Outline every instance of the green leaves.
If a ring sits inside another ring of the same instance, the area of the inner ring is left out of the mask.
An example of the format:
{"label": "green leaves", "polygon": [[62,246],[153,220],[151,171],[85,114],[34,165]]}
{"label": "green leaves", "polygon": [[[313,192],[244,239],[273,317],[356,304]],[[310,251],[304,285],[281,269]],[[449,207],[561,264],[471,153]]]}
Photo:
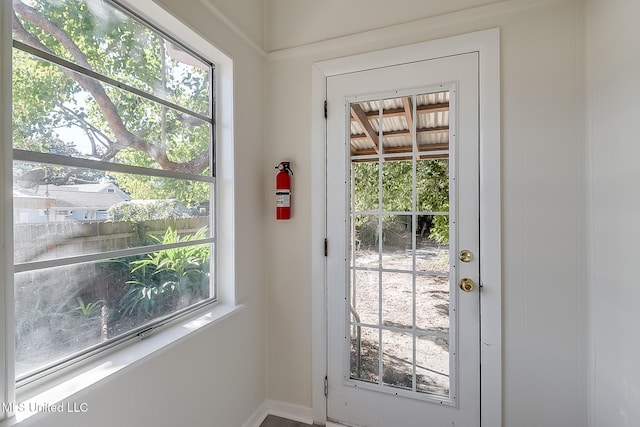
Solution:
{"label": "green leaves", "polygon": [[[167,313],[183,306],[189,305],[191,301],[199,301],[208,295],[208,275],[210,256],[210,246],[205,244],[166,249],[149,254],[139,259],[135,259],[129,262],[130,272],[133,280],[127,281],[129,289],[120,302],[120,312],[128,316],[135,312],[138,316],[146,316],[153,317]],[[205,226],[193,234],[180,236],[176,230],[168,229],[162,237],[152,237],[160,244],[167,244],[203,240],[207,235],[207,230]]]}
{"label": "green leaves", "polygon": [[[448,219],[449,203],[449,169],[447,160],[417,160],[414,168],[411,160],[396,161],[388,159],[380,165],[378,162],[352,163],[352,170],[354,187],[353,196],[353,208],[356,212],[379,211],[381,206],[381,212],[413,212],[413,187],[415,174],[415,211],[425,213],[433,213],[429,237],[439,243],[448,243],[449,229]],[[382,172],[382,180],[378,179]]]}
{"label": "green leaves", "polygon": [[163,179],[155,177],[113,173],[119,187],[134,199],[141,200],[155,200],[155,202],[146,205],[119,204],[112,207],[110,211],[110,217],[117,221],[174,218],[187,215],[178,209],[177,201],[181,202],[188,208],[193,209],[203,206],[208,207],[211,196],[211,185],[203,182],[169,179]]}
{"label": "green leaves", "polygon": [[[122,89],[110,86],[45,61],[36,59],[14,47],[13,78],[14,148],[48,152],[52,141],[74,145],[75,155],[110,160],[115,156],[119,162],[139,166],[173,169],[190,168],[189,172],[203,173],[207,167],[209,150],[212,142],[210,125],[184,113],[180,113]],[[211,67],[173,44],[155,31],[106,2],[97,0],[31,0],[15,2],[14,38],[96,72],[204,115],[211,111]],[[199,156],[205,158],[195,166],[190,162]]]}
{"label": "green leaves", "polygon": [[438,212],[448,212],[449,208],[449,172],[448,161],[444,160],[426,160],[417,162],[416,169],[417,199],[417,210],[421,211]]}
{"label": "green leaves", "polygon": [[146,200],[142,201],[138,200],[121,202],[114,205],[108,210],[109,218],[113,221],[137,222],[157,220],[174,219],[189,216],[190,212],[186,207],[176,200],[166,199],[159,199],[157,200]]}
{"label": "green leaves", "polygon": [[81,297],[77,297],[78,306],[76,310],[80,311],[82,315],[86,318],[94,317],[95,314],[101,309],[105,302],[101,300],[97,301],[88,303],[85,304]]}

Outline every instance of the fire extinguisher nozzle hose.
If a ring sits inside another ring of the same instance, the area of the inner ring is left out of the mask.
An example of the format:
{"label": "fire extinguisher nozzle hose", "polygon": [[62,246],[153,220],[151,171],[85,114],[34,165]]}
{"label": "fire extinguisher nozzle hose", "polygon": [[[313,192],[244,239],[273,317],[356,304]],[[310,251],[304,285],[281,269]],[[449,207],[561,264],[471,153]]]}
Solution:
{"label": "fire extinguisher nozzle hose", "polygon": [[290,167],[290,162],[282,162],[276,166],[275,169],[281,170],[285,170],[288,174],[293,175],[293,172]]}

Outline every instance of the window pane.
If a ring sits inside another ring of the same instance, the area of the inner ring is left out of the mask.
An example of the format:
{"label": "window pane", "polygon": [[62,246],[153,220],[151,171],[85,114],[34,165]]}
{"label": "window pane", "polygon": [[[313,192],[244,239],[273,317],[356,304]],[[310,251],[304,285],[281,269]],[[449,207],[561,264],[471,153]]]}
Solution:
{"label": "window pane", "polygon": [[449,212],[449,175],[448,160],[422,160],[417,162],[416,169],[417,210],[424,212]]}
{"label": "window pane", "polygon": [[379,216],[373,215],[352,215],[352,261],[354,267],[373,268],[377,269],[379,266],[379,241],[378,236]]}
{"label": "window pane", "polygon": [[[210,124],[120,89],[106,85],[87,77],[82,78],[87,82],[83,87],[60,71],[58,67],[14,49],[14,80],[13,147],[17,149],[102,160],[138,166],[176,170],[199,175],[210,173],[209,166],[211,137]],[[96,95],[88,90],[88,86],[100,89],[104,96],[96,100]]]}
{"label": "window pane", "polygon": [[353,185],[353,210],[357,212],[370,211],[378,210],[379,204],[378,190],[379,186],[379,166],[378,162],[362,162],[358,163],[352,163]]}
{"label": "window pane", "polygon": [[16,374],[18,378],[30,372],[59,361],[89,348],[106,342],[198,302],[214,296],[210,289],[210,271],[213,258],[210,245],[205,244],[164,250],[147,254],[91,263],[87,263],[19,273],[15,277]]}
{"label": "window pane", "polygon": [[48,51],[59,57],[96,72],[204,115],[210,114],[210,66],[177,45],[165,39],[157,33],[111,5],[105,1],[98,0],[50,1],[28,2],[24,1],[14,2],[14,9],[22,26],[14,29],[14,38],[38,49]]}
{"label": "window pane", "polygon": [[411,271],[413,270],[412,231],[412,215],[388,215],[382,217],[382,256],[383,268],[388,269]]}
{"label": "window pane", "polygon": [[448,334],[450,322],[450,288],[448,276],[438,276],[416,275],[416,327],[424,331],[445,333]]}
{"label": "window pane", "polygon": [[412,212],[412,190],[413,186],[412,161],[389,161],[382,164],[383,181],[382,186],[383,197],[382,204],[383,210],[388,211]]}
{"label": "window pane", "polygon": [[[12,88],[14,261],[15,275],[16,374],[19,380],[88,351],[99,348],[185,311],[201,302],[214,300],[214,222],[212,66],[112,3],[104,0],[17,0],[12,4],[15,13]],[[135,166],[127,169],[110,163]]]}
{"label": "window pane", "polygon": [[210,197],[213,185],[209,183],[126,174],[108,174],[102,171],[20,162],[14,162],[14,186],[13,190],[14,222],[14,263],[23,263],[158,244],[171,239],[176,232],[180,237],[206,238],[211,236],[209,213],[211,209]]}
{"label": "window pane", "polygon": [[350,104],[351,125],[350,126],[351,139],[350,143],[352,155],[373,155],[379,153],[379,122],[378,101],[366,101],[364,102]]}
{"label": "window pane", "polygon": [[413,336],[409,333],[403,333],[386,330],[382,330],[383,366],[383,380],[384,384],[407,389],[412,389],[413,383]]}
{"label": "window pane", "polygon": [[379,329],[374,328],[360,327],[360,328],[352,324],[351,331],[350,364],[351,378],[377,383],[379,376]]}
{"label": "window pane", "polygon": [[449,342],[448,338],[418,335],[416,338],[416,365],[417,391],[432,394],[443,396],[449,396],[450,388],[449,349]]}
{"label": "window pane", "polygon": [[448,90],[443,92],[429,93],[416,96],[417,113],[416,132],[416,140],[419,151],[435,151],[448,150],[449,146],[449,106],[450,94]]}
{"label": "window pane", "polygon": [[416,271],[448,275],[449,271],[450,256],[449,249],[449,215],[421,215],[417,217],[418,224],[416,234]]}
{"label": "window pane", "polygon": [[413,149],[413,143],[412,136],[414,129],[414,121],[412,103],[411,97],[389,98],[380,101],[384,113],[381,120],[382,134],[382,145],[384,154],[411,153]]}
{"label": "window pane", "polygon": [[382,273],[382,314],[384,326],[400,328],[411,330],[413,326],[413,275],[405,273]]}
{"label": "window pane", "polygon": [[353,322],[375,325],[379,325],[379,271],[373,271],[353,270],[352,273],[356,276],[352,276],[351,287],[351,305],[352,310],[351,317]]}

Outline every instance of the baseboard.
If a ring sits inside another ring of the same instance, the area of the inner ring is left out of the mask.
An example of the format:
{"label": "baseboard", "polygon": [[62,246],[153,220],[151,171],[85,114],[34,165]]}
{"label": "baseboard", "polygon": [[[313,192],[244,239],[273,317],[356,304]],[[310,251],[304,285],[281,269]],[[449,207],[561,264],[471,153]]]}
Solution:
{"label": "baseboard", "polygon": [[269,415],[266,409],[265,402],[263,402],[256,410],[251,416],[241,427],[259,427],[262,422],[263,422],[267,415]]}
{"label": "baseboard", "polygon": [[277,401],[267,399],[260,405],[248,420],[244,423],[242,427],[259,427],[260,425],[268,415],[272,415],[289,419],[295,421],[308,424],[313,424],[312,408],[305,407],[288,403]]}

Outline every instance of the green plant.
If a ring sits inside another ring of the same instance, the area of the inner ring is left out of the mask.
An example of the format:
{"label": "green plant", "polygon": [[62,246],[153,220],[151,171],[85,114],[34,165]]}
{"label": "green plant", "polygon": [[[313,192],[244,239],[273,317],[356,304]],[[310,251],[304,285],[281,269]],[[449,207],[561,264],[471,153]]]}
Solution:
{"label": "green plant", "polygon": [[89,318],[95,313],[102,308],[104,301],[102,300],[97,301],[85,304],[81,297],[77,297],[78,307],[74,310],[79,310],[85,318]]}
{"label": "green plant", "polygon": [[[186,306],[195,301],[208,297],[208,276],[210,252],[209,244],[201,244],[167,249],[148,254],[143,257],[129,262],[132,280],[128,281],[129,289],[120,301],[120,312],[128,316],[135,312],[138,316],[155,316],[164,314],[174,310],[179,306]],[[169,244],[181,242],[197,241],[206,237],[206,226],[194,234],[180,236],[177,231],[169,228],[161,238],[153,237],[159,244]]]}
{"label": "green plant", "polygon": [[[109,161],[116,157],[120,163],[200,174],[209,168],[210,128],[206,123],[188,119],[187,115],[165,108],[161,104],[143,101],[137,94],[97,82],[89,83],[82,73],[74,73],[47,61],[34,60],[34,56],[20,49],[14,49],[12,82],[13,102],[13,147],[70,156],[77,152],[95,159]],[[13,2],[13,37],[36,48],[82,65],[86,69],[105,75],[146,92],[161,96],[192,111],[204,114],[210,109],[211,77],[208,67],[189,66],[171,55],[172,43],[104,2],[35,0]],[[139,180],[140,175],[119,174],[116,179],[121,187],[144,191],[147,197],[166,198],[163,189],[146,180]],[[177,179],[177,186],[188,196],[187,186]],[[80,145],[80,133],[87,136]],[[64,129],[73,129],[78,132],[68,133]]]}
{"label": "green plant", "polygon": [[109,218],[114,221],[140,222],[144,221],[180,218],[195,215],[194,211],[187,208],[180,202],[174,199],[148,200],[136,200],[120,202],[110,207],[108,211]]}
{"label": "green plant", "polygon": [[[353,207],[355,211],[376,211],[381,207],[383,211],[394,212],[411,212],[413,208],[413,198],[415,197],[416,208],[417,212],[431,212],[438,213],[430,223],[429,238],[438,243],[445,244],[449,243],[449,222],[448,218],[449,204],[449,166],[447,160],[420,160],[415,162],[415,169],[411,161],[387,161],[381,165],[377,162],[365,163],[356,163],[352,164],[353,184]],[[375,225],[369,216],[361,215],[356,218],[356,227]],[[398,220],[389,215],[383,218],[383,233],[393,226]],[[415,174],[415,195],[413,191],[413,183]],[[380,207],[380,197],[383,201]],[[382,173],[381,184],[379,177]]]}
{"label": "green plant", "polygon": [[429,237],[435,241],[442,244],[449,244],[449,216],[433,216],[433,226],[429,233]]}

